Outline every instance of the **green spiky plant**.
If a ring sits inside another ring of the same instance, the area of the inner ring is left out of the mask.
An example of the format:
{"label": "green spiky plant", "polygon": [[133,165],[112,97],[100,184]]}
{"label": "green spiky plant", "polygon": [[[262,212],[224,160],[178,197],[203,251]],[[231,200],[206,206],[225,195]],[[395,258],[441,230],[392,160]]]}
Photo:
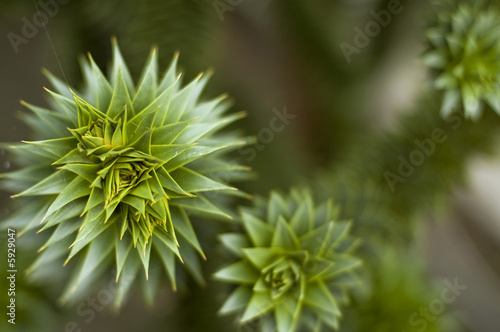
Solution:
{"label": "green spiky plant", "polygon": [[450,0],[446,1],[435,1],[435,18],[427,32],[430,48],[424,58],[424,62],[436,71],[437,77],[434,84],[437,89],[444,90],[444,95],[441,110],[443,116],[447,116],[461,106],[463,107],[466,117],[476,119],[481,115],[484,103],[488,104],[494,111],[500,114],[500,99],[498,92],[500,81],[500,13],[496,7],[487,1],[463,1]]}
{"label": "green spiky plant", "polygon": [[225,160],[224,155],[248,141],[235,133],[218,133],[222,128],[243,117],[244,113],[224,114],[230,106],[225,95],[205,102],[199,99],[210,75],[200,75],[183,88],[176,67],[176,56],[160,81],[158,75],[157,52],[153,49],[138,84],[134,84],[117,44],[113,40],[113,59],[107,79],[90,56],[81,61],[84,83],[82,92],[72,89],[48,72],[45,73],[57,92],[47,90],[51,97],[50,110],[22,102],[33,113],[22,117],[34,130],[41,140],[12,145],[10,150],[21,162],[22,169],[2,175],[4,187],[22,191],[13,197],[30,197],[23,209],[4,223],[25,232],[42,224],[40,231],[53,228],[52,236],[40,249],[41,253],[31,270],[62,256],[67,256],[65,264],[88,246],[86,255],[62,298],[67,298],[94,273],[103,262],[116,261],[116,280],[127,279],[127,284],[119,286],[118,305],[123,297],[142,264],[147,280],[150,263],[163,265],[174,289],[176,287],[175,258],[183,262],[199,282],[204,282],[196,254],[205,257],[190,220],[189,213],[199,213],[227,219],[231,217],[207,197],[205,193],[216,192],[220,194],[241,195],[238,190],[215,179],[222,172],[226,180],[245,172],[247,168]]}
{"label": "green spiky plant", "polygon": [[[463,122],[461,117],[451,117],[444,120],[439,117],[439,101],[432,96],[424,102],[418,102],[416,112],[400,117],[400,129],[388,135],[363,136],[363,142],[355,141],[357,133],[370,134],[364,128],[371,128],[372,118],[360,113],[361,109],[354,100],[359,100],[360,89],[355,87],[360,79],[359,72],[369,72],[378,67],[375,62],[387,59],[385,51],[392,48],[380,47],[400,26],[396,21],[411,12],[410,5],[404,5],[404,14],[393,17],[394,21],[372,40],[375,52],[363,51],[363,57],[375,56],[370,65],[347,66],[332,41],[336,39],[331,29],[324,29],[325,21],[338,26],[335,12],[341,13],[342,4],[330,4],[326,7],[319,7],[315,4],[298,1],[273,1],[273,15],[282,11],[284,21],[276,20],[278,27],[286,26],[287,33],[291,31],[290,45],[298,46],[294,56],[303,52],[307,64],[305,82],[311,83],[303,87],[305,99],[303,110],[314,110],[300,126],[306,128],[310,124],[309,144],[302,155],[280,147],[278,141],[268,148],[269,156],[259,154],[259,160],[266,165],[268,178],[271,168],[282,182],[264,181],[257,182],[255,190],[264,191],[278,183],[289,186],[292,177],[305,174],[299,163],[289,162],[290,155],[296,155],[297,160],[314,163],[314,155],[327,163],[326,156],[336,163],[327,176],[319,181],[322,188],[314,188],[315,197],[324,191],[325,199],[333,196],[340,209],[339,216],[332,219],[353,218],[355,227],[349,231],[364,240],[363,245],[356,255],[363,257],[365,274],[372,277],[362,281],[373,291],[367,299],[356,298],[350,302],[349,308],[342,308],[341,332],[366,331],[411,331],[408,318],[419,306],[428,304],[429,285],[417,277],[418,269],[405,270],[409,263],[415,268],[414,257],[405,255],[414,244],[414,224],[423,222],[419,216],[437,206],[444,207],[448,192],[465,178],[467,156],[479,152],[492,153],[495,144],[492,138],[500,120],[494,112],[487,111],[479,123]],[[173,277],[174,257],[154,232],[163,225],[155,222],[151,207],[145,204],[145,213],[152,218],[131,216],[122,240],[118,241],[123,224],[113,217],[130,198],[137,188],[153,180],[143,178],[159,171],[159,165],[145,154],[126,151],[124,156],[116,156],[116,161],[110,164],[98,157],[113,152],[99,149],[102,145],[124,144],[127,128],[124,117],[104,117],[92,108],[106,114],[107,107],[104,111],[89,101],[93,108],[86,106],[85,101],[96,100],[94,93],[105,91],[99,87],[92,91],[72,91],[83,100],[77,100],[64,84],[48,74],[55,86],[56,93],[67,98],[54,98],[67,105],[88,107],[83,115],[95,123],[84,130],[73,124],[57,103],[51,106],[51,111],[28,105],[37,117],[23,114],[24,119],[35,131],[39,141],[61,137],[71,138],[80,152],[94,150],[87,157],[103,165],[103,176],[86,182],[97,187],[101,181],[103,203],[102,208],[111,215],[103,218],[106,229],[71,259],[65,269],[74,271],[75,263],[80,264],[62,298],[75,298],[77,292],[89,295],[85,286],[92,284],[114,262],[119,273],[119,304],[145,260],[140,248],[151,236],[148,231],[152,230],[152,245],[149,260],[149,281],[142,272],[139,277],[144,281],[142,293],[150,298],[157,290],[158,281],[165,278],[157,274],[165,265],[168,276]],[[112,30],[120,36],[122,48],[130,56],[129,67],[135,74],[136,64],[141,65],[143,46],[158,42],[168,61],[175,48],[181,49],[188,72],[211,63],[217,65],[217,61],[208,58],[208,50],[218,51],[218,40],[213,40],[215,27],[209,18],[215,16],[211,1],[167,1],[149,0],[140,3],[121,1],[118,12],[115,4],[103,8],[102,3],[73,5],[73,15],[66,12],[53,20],[65,19],[61,25],[76,28],[71,34],[62,28],[67,37],[55,41],[55,45],[66,45],[57,51],[60,58],[66,59],[65,52],[91,46],[98,60],[105,57],[107,48],[98,47]],[[495,56],[488,56],[497,51],[495,36],[498,30],[487,13],[491,8],[498,15],[498,10],[483,5],[475,6],[471,0],[457,1],[443,0],[434,9],[438,10],[433,27],[443,28],[429,30],[429,39],[432,43],[430,53],[426,59],[438,76],[437,87],[446,92],[441,114],[447,115],[458,105],[465,104],[467,117],[478,117],[481,104],[495,109],[495,100],[490,92],[495,88],[498,69]],[[259,275],[268,288],[268,297],[274,301],[270,308],[266,300],[262,306],[256,305],[250,306],[248,294],[252,284],[234,283],[245,289],[234,294],[223,308],[223,314],[232,309],[244,315],[247,309],[263,309],[266,313],[256,315],[256,330],[288,330],[287,323],[296,324],[296,330],[331,329],[340,317],[329,297],[326,302],[322,302],[330,293],[339,304],[347,298],[336,287],[313,298],[326,305],[314,306],[304,300],[290,298],[300,290],[302,276],[313,270],[312,255],[307,259],[298,259],[288,250],[270,258],[286,258],[263,272],[254,265],[246,264],[254,270],[247,275]],[[46,231],[34,236],[39,239],[50,238],[42,247],[39,259],[31,266],[29,277],[52,269],[51,263],[61,264],[69,246],[77,247],[80,242],[75,243],[75,229],[81,226],[78,209],[84,212],[92,192],[68,204],[76,206],[73,211],[75,217],[59,221],[55,216],[48,216],[42,228],[56,227],[54,232]],[[21,147],[10,150],[23,170],[5,175],[2,184],[12,193],[18,193],[35,184],[41,179],[52,175],[58,167],[69,172],[70,180],[79,173],[70,172],[78,162],[47,166],[63,155],[48,155],[34,143],[31,147]],[[202,290],[193,287],[195,296],[179,301],[175,314],[170,314],[159,327],[185,331],[212,330],[232,330],[221,320],[216,320],[208,308],[218,297],[217,289]],[[46,186],[53,193],[15,199],[25,207],[10,217],[1,227],[11,225],[24,234],[37,227],[52,203],[47,200],[56,199],[60,189],[65,193],[62,182],[53,182],[56,187]],[[410,177],[396,181],[391,191],[385,172],[390,171],[397,174],[400,155],[406,157],[416,149],[415,140],[425,141],[436,128],[444,129],[447,140],[442,146],[437,144],[432,152]],[[166,191],[170,199],[164,206],[170,216],[180,245],[179,254],[199,282],[202,278],[195,254],[199,244],[193,248],[182,232],[182,224],[176,224],[176,210],[182,209],[188,214],[187,206],[175,206],[182,198]],[[190,163],[185,166],[216,181],[221,171],[225,179],[228,172],[236,177],[244,168],[233,169],[228,163],[205,162],[232,148],[227,147]],[[246,234],[226,234],[221,237],[224,244],[243,262],[262,259],[263,255],[252,255],[239,247],[250,245],[250,249],[263,249],[274,254],[275,249],[266,247],[254,247],[249,230],[245,228]],[[264,213],[259,212],[257,208],[245,210],[246,214],[261,219],[265,226],[254,233],[264,237],[271,227],[273,236],[292,225],[292,218],[283,218],[284,222],[273,224],[267,216],[268,208],[275,197],[268,199],[258,198],[256,204]],[[243,22],[245,34],[251,31],[257,35],[262,20],[254,21],[249,6],[231,7],[232,15],[241,19],[232,21],[231,28]],[[82,65],[93,83],[100,82],[101,73],[95,70],[93,62],[84,60]],[[252,92],[250,84],[241,91],[239,100],[244,102],[247,97],[262,103],[262,94]],[[392,248],[403,253],[379,260],[380,253]],[[429,331],[458,331],[458,328],[441,329],[435,324],[428,324]],[[290,210],[308,200],[309,194],[304,194],[301,200],[282,210]],[[210,225],[210,234],[198,238],[204,242],[219,231]],[[204,197],[219,205],[225,195]],[[46,314],[23,304],[20,309],[26,309],[38,316]],[[110,86],[115,87],[117,74],[109,73]],[[223,53],[213,52],[223,63],[229,58]],[[212,215],[224,216],[222,212],[211,206]],[[46,289],[42,292],[33,288],[43,299],[50,292]],[[227,188],[209,192],[238,193]],[[179,329],[179,316],[189,316]],[[59,218],[64,218],[68,209],[62,206]],[[135,315],[137,321],[149,319],[147,315]],[[261,63],[244,63],[252,70]],[[225,67],[232,70],[241,58]],[[251,76],[238,74],[239,78],[250,81]],[[241,37],[240,32],[236,30],[227,35]],[[128,90],[128,75],[121,70]],[[138,236],[134,237],[134,226],[140,226]],[[45,278],[53,283],[53,274],[45,274]],[[189,194],[203,195],[180,186]],[[159,313],[165,314],[164,306],[157,306]],[[324,79],[314,78],[317,69]],[[286,166],[287,172],[283,172],[284,167],[276,167],[277,162]],[[148,202],[151,196],[136,196]],[[380,1],[373,1],[369,4],[387,5]],[[413,8],[426,2],[412,2]],[[94,210],[90,209],[81,218],[85,218]],[[315,185],[309,176],[306,184]],[[467,86],[468,80],[473,83],[474,89]],[[157,188],[150,185],[152,196]],[[478,30],[489,31],[489,37]],[[290,315],[289,307],[297,309]],[[177,85],[180,94],[182,89],[179,81]],[[164,251],[159,251],[157,245],[163,246]],[[346,286],[342,277],[339,285]],[[331,312],[325,317],[324,308]],[[71,128],[74,136],[70,135],[67,127]],[[71,73],[70,68],[65,68],[66,74]],[[135,182],[134,174],[141,174]],[[29,287],[21,282],[18,287]],[[39,301],[46,309],[51,307]],[[492,44],[483,43],[491,38]],[[137,249],[132,248],[135,239]],[[29,331],[39,329],[30,326]],[[476,37],[482,42],[474,43]],[[113,213],[113,204],[118,204]],[[253,330],[244,327],[238,330]],[[300,240],[300,234],[293,233]],[[459,45],[452,43],[458,39]],[[196,317],[195,326],[192,317]]]}
{"label": "green spiky plant", "polygon": [[318,206],[314,205],[311,193],[305,189],[293,189],[288,197],[272,191],[269,199],[257,198],[253,209],[242,209],[241,219],[245,232],[222,234],[220,238],[223,245],[239,260],[219,270],[214,276],[218,279],[238,286],[220,309],[221,314],[243,312],[239,322],[243,324],[259,318],[261,330],[285,332],[296,331],[319,331],[323,326],[338,329],[341,314],[340,306],[347,301],[347,291],[358,281],[354,273],[362,261],[351,254],[358,243],[349,236],[350,222],[337,220],[338,210],[330,200]]}

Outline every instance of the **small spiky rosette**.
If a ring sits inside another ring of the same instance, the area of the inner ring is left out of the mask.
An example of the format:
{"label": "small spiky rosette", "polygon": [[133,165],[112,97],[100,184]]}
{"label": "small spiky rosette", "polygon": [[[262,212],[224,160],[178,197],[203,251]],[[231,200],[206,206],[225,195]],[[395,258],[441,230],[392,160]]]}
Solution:
{"label": "small spiky rosette", "polygon": [[462,105],[466,117],[476,119],[480,116],[485,102],[495,111],[500,114],[500,97],[499,93],[500,81],[500,13],[496,6],[490,5],[488,1],[464,1],[448,0],[434,3],[435,16],[427,33],[430,48],[424,57],[424,62],[436,71],[437,77],[434,84],[437,89],[444,90],[444,94],[441,112],[444,118]]}
{"label": "small spiky rosette", "polygon": [[239,260],[234,263],[219,270],[214,276],[219,280],[238,285],[220,309],[221,315],[242,312],[240,323],[244,324],[253,320],[261,319],[262,330],[284,332],[299,331],[319,331],[322,325],[338,329],[341,314],[340,306],[347,301],[347,291],[359,281],[354,272],[361,265],[361,260],[351,255],[357,244],[349,235],[350,221],[337,221],[338,211],[331,201],[315,206],[310,193],[302,189],[294,189],[287,198],[273,191],[269,199],[257,198],[253,209],[242,210],[241,217],[245,232],[224,234],[220,235],[221,243]]}
{"label": "small spiky rosette", "polygon": [[[239,195],[238,190],[216,179],[223,177],[227,180],[246,172],[247,168],[225,160],[223,155],[248,142],[235,133],[218,133],[222,128],[243,117],[244,113],[225,115],[230,105],[223,96],[207,101],[200,101],[200,96],[210,75],[200,75],[183,87],[176,69],[177,55],[162,78],[158,79],[157,52],[153,50],[137,86],[133,81],[115,41],[113,45],[113,60],[107,79],[90,56],[80,61],[85,85],[79,93],[46,71],[46,75],[56,91],[47,90],[51,97],[49,110],[22,102],[33,114],[23,114],[24,121],[32,127],[40,139],[13,145],[10,150],[24,168],[2,175],[4,188],[22,191],[13,197],[30,197],[24,208],[5,222],[24,232],[43,224],[42,230],[55,228],[32,269],[67,254],[67,261],[88,247],[79,276],[75,277],[66,294],[70,294],[109,257],[115,260],[117,281],[125,273],[130,281],[142,264],[147,279],[152,255],[156,256],[154,262],[162,263],[175,288],[175,257],[184,262],[199,282],[203,281],[195,252],[205,257],[188,215],[194,213],[231,218],[203,193],[212,192],[222,194]],[[60,245],[72,237],[69,252],[66,245]],[[211,195],[216,199],[222,195]]]}

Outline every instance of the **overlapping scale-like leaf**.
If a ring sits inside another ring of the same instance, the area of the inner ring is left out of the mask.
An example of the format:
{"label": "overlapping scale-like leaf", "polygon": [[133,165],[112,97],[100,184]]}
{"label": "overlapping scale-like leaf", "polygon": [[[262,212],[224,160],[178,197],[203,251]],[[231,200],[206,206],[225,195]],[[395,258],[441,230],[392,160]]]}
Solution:
{"label": "overlapping scale-like leaf", "polygon": [[268,200],[258,197],[253,208],[242,209],[241,220],[244,232],[223,234],[219,237],[222,243],[238,260],[218,271],[214,276],[219,280],[238,285],[219,310],[221,314],[241,313],[240,322],[244,324],[255,319],[262,319],[262,323],[270,330],[282,332],[299,331],[317,331],[322,325],[337,329],[341,313],[339,307],[345,300],[346,293],[357,281],[355,272],[361,261],[351,254],[357,244],[349,235],[350,222],[337,220],[337,210],[330,200],[315,207],[311,194],[306,190],[293,189],[287,197],[273,191]]}

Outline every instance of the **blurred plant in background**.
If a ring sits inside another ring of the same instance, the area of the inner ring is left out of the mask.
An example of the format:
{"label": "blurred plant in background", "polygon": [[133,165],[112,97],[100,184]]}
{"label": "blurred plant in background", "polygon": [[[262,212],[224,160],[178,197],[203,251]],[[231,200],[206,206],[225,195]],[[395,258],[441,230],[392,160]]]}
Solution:
{"label": "blurred plant in background", "polygon": [[[434,285],[428,282],[423,274],[421,260],[414,252],[397,253],[392,249],[380,252],[381,256],[371,270],[373,274],[370,278],[372,282],[366,284],[368,288],[359,294],[349,308],[344,322],[343,331],[371,331],[375,332],[392,331],[457,331],[458,327],[455,320],[450,314],[445,312],[445,305],[451,303],[457,299],[457,295],[450,289],[443,293],[443,287],[448,287],[449,281]],[[413,264],[408,264],[409,260]],[[442,298],[444,293],[446,297]]]}
{"label": "blurred plant in background", "polygon": [[[1,148],[3,201],[33,186],[3,208],[0,238],[3,246],[7,227],[17,230],[17,325],[0,325],[4,331],[36,331],[46,327],[48,331],[88,330],[251,331],[479,331],[475,315],[456,312],[456,305],[474,292],[469,290],[431,317],[420,312],[442,296],[444,280],[455,280],[455,275],[443,277],[433,272],[423,253],[433,229],[429,217],[446,215],[452,208],[451,192],[467,183],[468,160],[475,155],[497,156],[498,100],[500,10],[496,1],[442,0],[414,2],[389,0],[343,1],[265,0],[260,2],[219,0],[64,1],[44,0],[10,2],[3,7],[1,28],[6,34],[0,55],[5,70],[2,115],[5,120]],[[46,108],[33,105],[43,103],[36,67],[47,67],[44,73],[54,90]],[[247,119],[235,123],[244,113],[223,114],[233,102],[225,97],[204,101],[221,90],[234,97],[234,109],[246,109]],[[340,46],[347,41],[364,44],[348,63]],[[241,128],[255,137],[255,146],[245,147]],[[19,112],[20,123],[13,114],[18,99],[32,112]],[[477,240],[498,249],[498,242],[484,235]],[[196,75],[210,67],[215,75],[202,94],[210,74]],[[101,296],[110,290],[116,311],[113,317],[109,300]],[[250,178],[254,179],[237,185],[250,196],[226,184]],[[120,41],[121,51],[108,43],[114,35]],[[220,216],[225,222],[210,222],[208,216]],[[491,264],[490,269],[500,276],[500,265]],[[293,115],[292,122],[274,109]],[[183,74],[184,88],[178,77],[177,66]],[[36,231],[56,226],[52,233]],[[79,55],[81,72],[73,61]],[[141,266],[146,270],[134,283]],[[483,252],[492,263],[496,256]],[[145,297],[149,309],[137,298]],[[72,258],[62,267],[69,252]],[[100,69],[111,68],[106,76]],[[10,299],[2,294],[2,304]]]}
{"label": "blurred plant in background", "polygon": [[500,14],[497,9],[486,1],[435,1],[436,12],[433,23],[426,33],[432,49],[424,57],[426,64],[438,71],[439,75],[435,81],[435,88],[445,90],[441,111],[443,116],[447,116],[460,105],[463,105],[466,117],[477,119],[483,110],[482,102],[486,102],[495,112],[500,113],[500,98],[497,93],[500,82]]}

